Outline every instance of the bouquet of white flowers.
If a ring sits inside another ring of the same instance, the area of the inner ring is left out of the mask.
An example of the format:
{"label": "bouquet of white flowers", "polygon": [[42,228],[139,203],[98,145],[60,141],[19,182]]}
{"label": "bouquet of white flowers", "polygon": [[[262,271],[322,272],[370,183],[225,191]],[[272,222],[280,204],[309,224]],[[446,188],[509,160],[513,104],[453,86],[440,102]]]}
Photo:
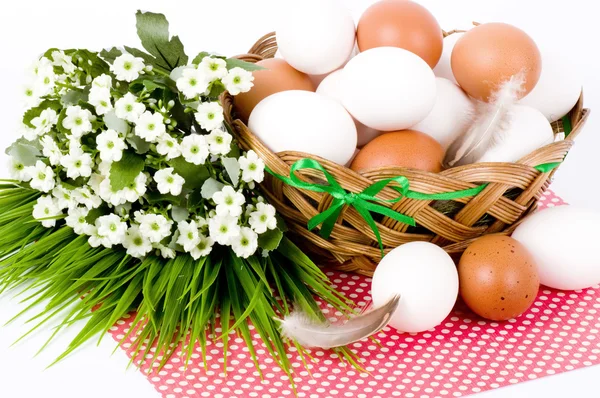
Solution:
{"label": "bouquet of white flowers", "polygon": [[[86,317],[89,323],[66,351],[66,355],[95,334],[105,331],[130,310],[136,310],[137,346],[144,358],[152,354],[143,341],[149,340],[157,345],[156,353],[164,352],[163,364],[180,344],[186,344],[190,356],[195,343],[206,344],[205,328],[216,323],[219,310],[225,349],[228,330],[237,329],[253,351],[247,319],[251,320],[277,361],[289,372],[285,348],[274,319],[287,314],[292,301],[317,318],[322,316],[313,297],[314,293],[340,310],[348,308],[320,270],[284,236],[285,228],[272,205],[266,203],[255,186],[264,179],[264,162],[252,151],[242,154],[225,123],[219,97],[226,91],[233,95],[251,90],[255,65],[203,52],[189,62],[178,36],[169,37],[167,22],[163,15],[137,12],[137,29],[145,51],[127,47],[101,51],[49,49],[35,64],[26,94],[29,108],[23,116],[23,135],[8,148],[14,180],[4,181],[0,193],[0,255],[0,286],[2,290],[33,281],[32,304],[50,299],[38,327],[66,307],[72,308],[60,327]],[[338,350],[352,361],[349,350]]]}

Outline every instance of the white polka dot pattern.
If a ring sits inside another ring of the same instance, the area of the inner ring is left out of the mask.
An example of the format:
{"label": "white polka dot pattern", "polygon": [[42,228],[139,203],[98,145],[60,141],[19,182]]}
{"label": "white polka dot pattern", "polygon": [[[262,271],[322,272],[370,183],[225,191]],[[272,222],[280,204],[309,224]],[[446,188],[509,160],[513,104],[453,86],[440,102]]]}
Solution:
{"label": "white polka dot pattern", "polygon": [[[480,319],[459,303],[453,312],[441,325],[430,331],[414,335],[399,333],[388,327],[377,336],[381,347],[369,340],[356,343],[352,347],[365,361],[363,365],[370,374],[361,374],[351,367],[343,365],[335,354],[329,351],[314,350],[312,354],[316,361],[310,364],[310,373],[304,368],[295,348],[290,348],[289,354],[294,370],[298,397],[337,397],[405,397],[410,398],[459,397],[600,363],[600,343],[598,337],[600,326],[600,287],[596,287],[583,291],[563,292],[542,288],[532,308],[525,314],[516,319],[501,323],[491,322]],[[223,372],[222,343],[209,342],[207,349],[208,368],[204,370],[198,346],[186,371],[182,358],[173,357],[162,371],[148,374],[149,380],[165,398],[293,397],[293,392],[285,374],[275,366],[257,335],[257,350],[263,374],[262,382],[242,339],[232,334],[230,338],[229,362],[226,376]],[[334,272],[327,273],[339,290],[350,297],[361,307],[370,302],[370,278]],[[128,331],[130,317],[118,322],[110,332],[117,341]],[[563,201],[548,192],[541,198],[540,207],[562,205]],[[325,306],[324,311],[334,322],[340,314]],[[128,343],[122,347],[131,355]],[[142,370],[147,374],[147,366]]]}

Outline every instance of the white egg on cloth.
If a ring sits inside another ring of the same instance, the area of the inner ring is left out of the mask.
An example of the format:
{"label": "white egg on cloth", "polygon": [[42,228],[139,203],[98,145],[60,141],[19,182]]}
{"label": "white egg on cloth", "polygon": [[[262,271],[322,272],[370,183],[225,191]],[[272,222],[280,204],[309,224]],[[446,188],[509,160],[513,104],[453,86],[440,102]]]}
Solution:
{"label": "white egg on cloth", "polygon": [[297,70],[312,75],[322,75],[333,71],[341,67],[351,55],[355,45],[356,30],[354,21],[351,13],[340,0],[305,0],[301,1],[289,1],[281,2],[277,23],[276,38],[281,54],[286,61]]}
{"label": "white egg on cloth", "polygon": [[[342,69],[331,73],[321,82],[316,91],[317,93],[331,98],[341,103],[342,103]],[[354,118],[356,124],[358,136],[358,146],[361,147],[368,143],[374,138],[380,134],[380,132],[366,126],[358,121]]]}
{"label": "white egg on cloth", "polygon": [[404,49],[393,47],[379,47],[364,51],[349,61],[343,70],[341,81],[343,105],[358,121],[371,128],[381,131],[393,131],[407,129],[424,119],[433,108],[436,98],[436,87],[435,76],[429,65],[418,56]]}
{"label": "white egg on cloth", "polygon": [[291,90],[277,93],[265,98],[255,107],[250,116],[248,127],[272,152],[295,151],[316,155],[341,165],[346,165],[355,153],[357,142],[357,133],[355,124],[352,118],[340,103],[332,99],[310,91]]}
{"label": "white egg on cloth", "polygon": [[573,206],[560,206],[543,210],[528,217],[517,227],[512,236],[516,240],[522,244],[535,259],[538,269],[541,284],[553,288],[563,290],[571,290],[584,289],[600,283],[600,252],[598,245],[600,218],[599,212]]}
{"label": "white egg on cloth", "polygon": [[450,313],[457,299],[459,288],[459,281],[457,269],[451,257],[437,245],[427,242],[411,242],[398,247],[389,252],[381,261],[374,272],[371,290],[374,306],[379,307],[396,295],[400,295],[400,302],[392,317],[389,325],[398,330],[404,332],[416,333],[428,330],[440,324]]}
{"label": "white egg on cloth", "polygon": [[425,133],[438,141],[446,150],[454,140],[467,131],[473,119],[475,111],[475,107],[473,102],[459,86],[446,78],[437,77],[436,80],[437,91],[435,105],[427,117],[417,124],[411,127],[411,129]]}

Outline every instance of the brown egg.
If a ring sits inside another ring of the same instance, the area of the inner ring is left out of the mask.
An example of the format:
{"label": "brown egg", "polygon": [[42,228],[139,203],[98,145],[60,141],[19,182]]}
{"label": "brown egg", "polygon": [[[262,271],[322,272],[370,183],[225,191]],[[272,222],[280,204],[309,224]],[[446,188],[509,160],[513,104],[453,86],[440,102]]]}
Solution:
{"label": "brown egg", "polygon": [[444,151],[442,147],[436,140],[425,134],[414,130],[404,130],[402,131],[390,132],[378,136],[363,147],[355,157],[350,167],[353,170],[359,172],[369,169],[390,166],[404,167],[418,169],[433,172],[438,172],[442,170],[442,160],[444,156]]}
{"label": "brown egg", "polygon": [[293,90],[315,91],[315,86],[308,75],[296,70],[283,60],[274,58],[260,61],[256,63],[266,69],[253,72],[254,80],[254,86],[248,93],[241,93],[234,97],[234,104],[239,116],[242,121],[246,122],[255,106],[263,99],[273,94],[284,91]]}
{"label": "brown egg", "polygon": [[527,310],[535,300],[539,287],[539,276],[534,259],[523,245],[510,237],[498,235],[488,235],[477,240],[469,246],[462,256],[458,266],[460,289],[460,294],[466,304],[477,314],[487,319],[499,321],[517,317]]}
{"label": "brown egg", "polygon": [[361,52],[371,48],[388,46],[402,48],[414,53],[427,62],[431,68],[435,67],[441,57],[443,45],[443,36],[442,31],[435,17],[424,7],[414,2],[405,0],[383,0],[374,4],[365,11],[358,24],[357,33],[358,46]]}
{"label": "brown egg", "polygon": [[497,89],[501,84],[517,74],[524,72],[524,89],[519,98],[521,98],[528,94],[535,86],[539,80],[542,68],[541,56],[538,47],[531,37],[521,30],[511,25],[500,23],[486,23],[478,26],[465,33],[457,42],[452,52],[451,59],[451,65],[454,76],[462,88],[472,97],[486,101],[490,98],[491,93]]}

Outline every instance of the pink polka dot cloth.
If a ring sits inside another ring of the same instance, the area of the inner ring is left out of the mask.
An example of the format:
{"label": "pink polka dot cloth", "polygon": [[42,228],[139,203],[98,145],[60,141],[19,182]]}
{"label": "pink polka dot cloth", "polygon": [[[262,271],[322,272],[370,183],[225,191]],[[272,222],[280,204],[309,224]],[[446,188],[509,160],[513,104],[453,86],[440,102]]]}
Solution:
{"label": "pink polka dot cloth", "polygon": [[[370,373],[360,373],[350,366],[346,366],[330,351],[312,350],[316,362],[310,364],[310,373],[304,368],[295,349],[288,350],[294,369],[298,397],[334,397],[379,398],[396,397],[417,398],[460,397],[600,363],[600,343],[598,336],[600,325],[600,288],[596,287],[584,291],[562,292],[542,287],[536,301],[529,311],[516,319],[500,323],[483,320],[475,315],[460,303],[442,324],[430,331],[418,334],[400,333],[388,327],[378,334],[379,346],[368,340],[355,343],[352,347],[364,360],[363,366]],[[203,369],[199,346],[188,368],[184,368],[183,360],[175,355],[160,372],[147,373],[147,366],[142,368],[149,380],[165,398],[189,398],[204,397],[225,398],[268,397],[275,398],[295,396],[284,372],[274,364],[257,333],[255,343],[265,380],[260,379],[243,340],[232,333],[230,337],[229,362],[227,376],[223,372],[222,343],[213,341],[207,346],[208,370]],[[327,272],[337,288],[362,307],[370,302],[370,278],[336,272]],[[110,331],[115,339],[120,340],[129,328],[128,319],[123,319]],[[547,192],[540,203],[541,208],[565,204],[551,192]],[[342,314],[325,307],[326,314],[334,320]],[[131,355],[127,343],[123,348]]]}

